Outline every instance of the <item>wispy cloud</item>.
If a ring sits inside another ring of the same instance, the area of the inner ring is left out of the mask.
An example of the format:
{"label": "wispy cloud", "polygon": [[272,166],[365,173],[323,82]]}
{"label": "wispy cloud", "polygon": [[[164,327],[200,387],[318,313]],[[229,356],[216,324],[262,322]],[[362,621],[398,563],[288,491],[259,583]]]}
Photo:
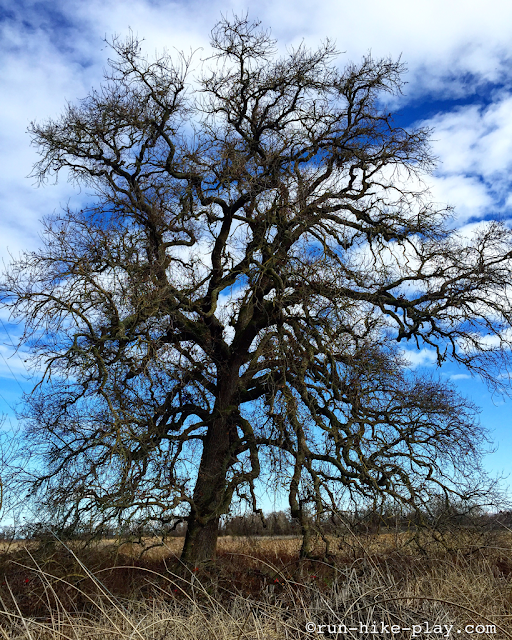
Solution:
{"label": "wispy cloud", "polygon": [[404,350],[403,354],[409,364],[411,368],[416,368],[420,366],[432,366],[436,363],[437,359],[436,355],[434,352],[427,349],[416,350],[418,351],[408,350]]}

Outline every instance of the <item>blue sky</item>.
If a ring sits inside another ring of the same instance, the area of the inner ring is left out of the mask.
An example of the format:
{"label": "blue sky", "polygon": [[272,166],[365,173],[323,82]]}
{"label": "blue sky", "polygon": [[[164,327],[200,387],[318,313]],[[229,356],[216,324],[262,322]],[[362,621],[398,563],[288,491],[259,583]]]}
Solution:
{"label": "blue sky", "polygon": [[[433,127],[432,146],[440,165],[430,180],[433,201],[455,206],[455,224],[461,228],[487,218],[512,219],[512,3],[505,0],[415,0],[359,0],[325,0],[321,3],[279,0],[263,1],[248,13],[271,29],[283,50],[302,41],[313,47],[327,36],[338,44],[340,66],[371,52],[374,57],[401,58],[408,68],[404,95],[391,103],[397,122],[405,126],[421,123]],[[133,32],[144,40],[143,46],[150,55],[163,49],[197,50],[196,60],[207,55],[209,31],[222,14],[243,13],[249,8],[247,2],[237,0],[172,2],[135,0],[130,3],[108,0],[71,0],[0,2],[0,191],[0,258],[7,263],[21,251],[39,246],[40,219],[68,205],[75,206],[88,197],[64,181],[38,189],[27,177],[36,158],[25,130],[32,119],[41,120],[60,113],[66,102],[82,97],[100,82],[108,54],[103,38]],[[492,430],[499,451],[486,459],[489,470],[509,472],[512,452],[512,402],[491,394],[482,382],[447,364],[441,374],[451,378],[465,394],[482,407],[481,422]],[[25,371],[23,354],[13,356],[9,335],[14,339],[21,329],[10,324],[5,311],[0,312],[0,413],[12,414],[11,408],[18,401]],[[432,368],[435,364],[427,353],[410,354],[417,365]]]}

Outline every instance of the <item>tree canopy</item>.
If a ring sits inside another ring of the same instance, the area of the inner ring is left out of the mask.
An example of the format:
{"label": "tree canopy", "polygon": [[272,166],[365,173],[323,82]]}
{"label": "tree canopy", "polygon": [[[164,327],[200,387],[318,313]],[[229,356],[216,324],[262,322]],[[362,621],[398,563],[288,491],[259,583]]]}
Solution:
{"label": "tree canopy", "polygon": [[312,52],[302,45],[280,57],[269,33],[247,19],[222,20],[212,31],[212,56],[193,72],[193,58],[162,56],[150,62],[135,39],[113,41],[114,55],[103,85],[77,104],[69,104],[61,117],[30,127],[41,157],[34,174],[41,182],[61,172],[91,193],[89,206],[48,217],[44,222],[43,246],[18,258],[2,278],[2,299],[24,325],[23,339],[44,374],[22,409],[31,451],[38,461],[28,481],[39,502],[66,523],[136,518],[164,522],[185,518],[188,526],[183,560],[195,563],[214,556],[219,519],[235,500],[246,500],[256,511],[263,484],[288,492],[292,517],[300,519],[307,539],[309,513],[319,514],[345,501],[390,500],[417,509],[437,493],[471,497],[482,491],[481,455],[485,440],[473,406],[441,378],[418,375],[408,367],[401,346],[434,349],[439,364],[450,358],[496,384],[508,358],[510,343],[511,233],[498,221],[479,225],[470,238],[455,231],[448,209],[436,207],[420,179],[434,167],[426,128],[408,130],[396,125],[385,98],[401,92],[402,63],[370,58],[339,71],[334,47],[328,41]]}

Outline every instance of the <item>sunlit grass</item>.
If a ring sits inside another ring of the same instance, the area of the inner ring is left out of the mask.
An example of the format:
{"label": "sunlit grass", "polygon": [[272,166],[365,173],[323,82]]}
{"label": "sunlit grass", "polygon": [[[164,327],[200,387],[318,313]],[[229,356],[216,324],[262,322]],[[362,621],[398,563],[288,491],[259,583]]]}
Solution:
{"label": "sunlit grass", "polygon": [[[332,634],[306,632],[306,623],[356,628],[373,623],[411,628],[418,624],[447,625],[463,630],[466,624],[496,625],[496,633],[479,633],[478,638],[512,638],[512,535],[505,531],[488,539],[486,547],[472,535],[461,532],[448,552],[439,546],[429,555],[407,546],[407,535],[388,533],[371,536],[350,536],[329,560],[298,560],[300,540],[292,538],[220,538],[217,563],[204,567],[184,568],[177,560],[183,541],[175,537],[141,555],[142,545],[105,539],[92,548],[81,550],[76,542],[64,548],[58,542],[43,552],[32,542],[17,541],[3,556],[1,593],[0,638],[27,640],[55,640],[63,638],[78,640],[142,639],[147,640],[249,640],[336,637]],[[410,630],[388,637],[411,638]],[[338,637],[362,638],[366,636],[353,632]],[[452,637],[465,638],[469,635],[452,631]],[[144,546],[149,547],[155,540],[145,539]]]}

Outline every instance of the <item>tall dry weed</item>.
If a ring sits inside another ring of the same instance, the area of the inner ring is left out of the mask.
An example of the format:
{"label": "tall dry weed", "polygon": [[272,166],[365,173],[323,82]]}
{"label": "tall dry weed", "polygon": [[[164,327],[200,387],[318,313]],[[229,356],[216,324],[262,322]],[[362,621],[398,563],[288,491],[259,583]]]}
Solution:
{"label": "tall dry weed", "polygon": [[[216,565],[187,570],[173,559],[175,549],[146,561],[146,566],[127,555],[119,559],[126,564],[109,567],[98,565],[93,571],[73,549],[56,550],[52,561],[44,562],[31,550],[22,562],[19,555],[12,559],[18,571],[5,576],[0,592],[0,638],[26,640],[118,640],[249,640],[335,637],[340,638],[401,638],[421,637],[431,640],[442,637],[512,638],[512,557],[509,538],[504,537],[491,548],[464,548],[427,557],[382,540],[379,553],[379,540],[360,539],[357,553],[352,549],[331,562],[316,560],[298,561],[296,540],[222,540]],[[467,624],[484,631],[480,633],[466,633]],[[435,625],[440,625],[441,633],[434,633]]]}

